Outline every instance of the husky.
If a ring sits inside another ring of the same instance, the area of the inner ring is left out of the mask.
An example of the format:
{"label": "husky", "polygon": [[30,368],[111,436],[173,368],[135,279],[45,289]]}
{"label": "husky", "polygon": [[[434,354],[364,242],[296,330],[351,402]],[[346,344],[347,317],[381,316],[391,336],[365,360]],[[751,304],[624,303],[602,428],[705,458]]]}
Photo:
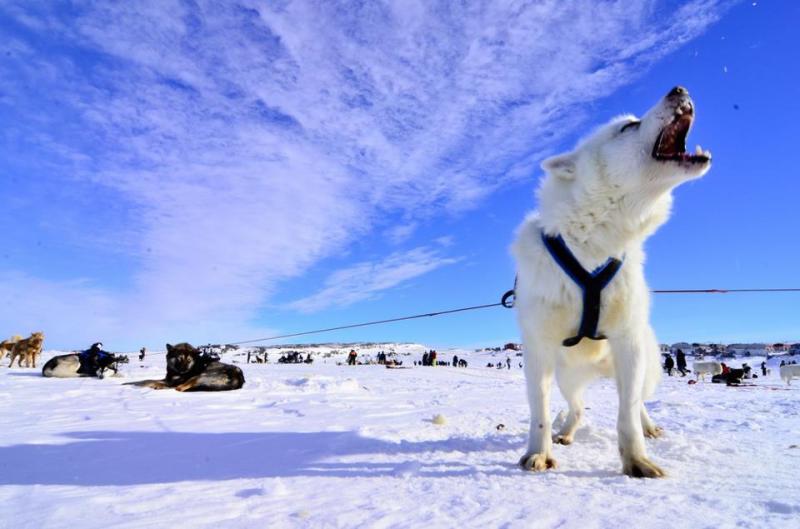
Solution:
{"label": "husky", "polygon": [[15,335],[10,338],[1,342],[0,343],[0,361],[4,358],[6,354],[10,354],[12,352],[14,345],[22,339],[22,337],[18,335]]}
{"label": "husky", "polygon": [[[583,389],[598,375],[615,378],[619,400],[617,431],[623,474],[634,477],[662,477],[666,473],[647,456],[644,437],[657,437],[663,432],[649,417],[643,401],[653,394],[661,375],[659,344],[649,321],[649,293],[643,273],[643,242],[668,218],[672,201],[671,191],[680,184],[700,177],[710,169],[712,155],[699,147],[692,153],[686,152],[685,141],[695,115],[695,107],[686,89],[678,85],[643,116],[624,115],[611,120],[583,141],[571,152],[550,157],[541,163],[545,175],[537,191],[539,210],[528,215],[520,227],[512,247],[518,269],[516,296],[517,315],[525,347],[525,370],[530,416],[529,444],[519,463],[526,470],[541,471],[557,467],[552,443],[571,444],[583,413]],[[549,396],[553,375],[570,408],[563,427],[553,436],[550,419]]]}
{"label": "husky", "polygon": [[155,389],[164,389],[173,388],[179,391],[221,391],[241,389],[245,381],[241,368],[220,362],[217,356],[202,353],[191,345],[187,343],[181,343],[174,346],[167,343],[167,370],[166,377],[161,380],[145,380],[128,384]]}
{"label": "husky", "polygon": [[128,356],[102,352],[104,354],[86,358],[87,354],[75,353],[55,356],[46,362],[42,370],[42,376],[47,377],[60,378],[91,377],[104,378],[106,371],[113,371],[114,376],[118,375],[119,365],[130,362]]}
{"label": "husky", "polygon": [[800,365],[796,364],[787,364],[779,367],[779,373],[782,380],[786,382],[787,385],[790,385],[792,378],[800,378]]}
{"label": "husky", "polygon": [[18,367],[22,367],[23,359],[26,367],[36,367],[36,358],[41,354],[44,340],[44,332],[34,332],[28,338],[19,340],[15,342],[11,350],[9,367],[12,367],[15,359],[17,359]]}
{"label": "husky", "polygon": [[705,375],[709,373],[712,377],[722,373],[722,366],[720,362],[716,361],[697,361],[699,362],[694,362],[692,368],[696,376],[696,380],[705,380]]}

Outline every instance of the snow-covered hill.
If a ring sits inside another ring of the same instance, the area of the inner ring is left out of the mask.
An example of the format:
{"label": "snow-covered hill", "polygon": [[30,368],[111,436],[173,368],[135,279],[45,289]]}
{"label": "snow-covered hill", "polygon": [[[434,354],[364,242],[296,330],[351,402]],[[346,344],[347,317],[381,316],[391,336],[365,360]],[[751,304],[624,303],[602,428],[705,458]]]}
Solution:
{"label": "snow-covered hill", "polygon": [[[163,353],[150,353],[141,364],[133,354],[121,377],[104,379],[43,379],[35,369],[0,368],[0,503],[0,528],[92,528],[437,527],[649,527],[797,527],[800,505],[796,487],[800,465],[800,385],[783,386],[775,369],[752,386],[733,388],[709,383],[688,385],[687,378],[666,377],[648,409],[667,435],[648,443],[652,457],[669,471],[668,479],[647,482],[621,476],[616,445],[616,394],[612,381],[598,381],[588,390],[586,421],[572,446],[554,448],[560,469],[544,474],[525,473],[515,465],[524,448],[527,418],[523,374],[515,363],[511,370],[485,368],[487,362],[505,361],[507,354],[440,349],[440,358],[466,357],[470,368],[412,367],[427,347],[411,344],[376,344],[359,352],[396,351],[410,369],[390,370],[378,365],[342,366],[348,346],[316,346],[314,364],[275,365],[279,350],[270,349],[270,364],[244,364],[246,349],[224,354],[223,360],[238,362],[248,380],[242,390],[225,393],[181,393],[122,386],[122,382],[163,376]],[[553,413],[566,406],[555,391]],[[443,415],[444,425],[434,424],[433,415]],[[748,359],[755,369],[760,360]]]}

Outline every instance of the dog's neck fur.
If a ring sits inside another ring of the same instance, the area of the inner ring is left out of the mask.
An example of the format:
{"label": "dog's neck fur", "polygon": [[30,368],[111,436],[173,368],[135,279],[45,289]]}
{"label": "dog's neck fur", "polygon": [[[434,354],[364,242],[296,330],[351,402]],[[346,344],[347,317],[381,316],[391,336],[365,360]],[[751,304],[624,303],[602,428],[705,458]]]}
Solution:
{"label": "dog's neck fur", "polygon": [[578,259],[589,269],[603,262],[609,257],[620,257],[633,248],[638,248],[668,217],[672,202],[670,190],[654,190],[647,194],[643,193],[633,194],[598,185],[590,187],[582,186],[577,182],[562,182],[548,174],[537,192],[540,206],[539,215],[542,228],[549,234],[560,234]]}

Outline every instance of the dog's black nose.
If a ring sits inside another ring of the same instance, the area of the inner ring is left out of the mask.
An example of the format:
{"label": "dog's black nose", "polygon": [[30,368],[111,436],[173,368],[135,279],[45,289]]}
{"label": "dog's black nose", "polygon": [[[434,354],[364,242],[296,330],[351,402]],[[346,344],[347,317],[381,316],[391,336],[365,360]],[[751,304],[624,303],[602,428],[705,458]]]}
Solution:
{"label": "dog's black nose", "polygon": [[688,95],[688,90],[685,88],[681,86],[675,86],[667,95],[668,97],[679,96],[683,96]]}

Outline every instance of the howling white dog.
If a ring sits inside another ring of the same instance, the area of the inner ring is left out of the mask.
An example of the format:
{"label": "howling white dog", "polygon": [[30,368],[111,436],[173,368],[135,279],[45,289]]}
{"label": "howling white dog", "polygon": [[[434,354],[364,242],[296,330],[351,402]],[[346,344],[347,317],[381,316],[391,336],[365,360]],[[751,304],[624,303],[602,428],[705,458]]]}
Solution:
{"label": "howling white dog", "polygon": [[[531,415],[528,448],[520,463],[524,468],[539,471],[557,466],[552,453],[553,442],[570,445],[583,413],[582,393],[586,385],[597,376],[615,377],[619,399],[618,441],[624,474],[635,477],[661,477],[665,473],[646,456],[645,437],[657,437],[661,431],[649,417],[643,402],[655,391],[661,373],[659,346],[649,320],[649,293],[643,273],[643,242],[669,217],[673,187],[706,174],[711,164],[711,154],[698,146],[694,153],[685,152],[685,140],[694,119],[694,106],[685,88],[675,87],[640,119],[630,115],[617,117],[580,143],[574,151],[546,159],[541,166],[546,174],[538,190],[539,210],[529,215],[520,227],[513,248],[518,268],[516,303],[525,349],[525,370]],[[570,408],[566,421],[555,437],[551,433],[549,395],[553,375]]]}

